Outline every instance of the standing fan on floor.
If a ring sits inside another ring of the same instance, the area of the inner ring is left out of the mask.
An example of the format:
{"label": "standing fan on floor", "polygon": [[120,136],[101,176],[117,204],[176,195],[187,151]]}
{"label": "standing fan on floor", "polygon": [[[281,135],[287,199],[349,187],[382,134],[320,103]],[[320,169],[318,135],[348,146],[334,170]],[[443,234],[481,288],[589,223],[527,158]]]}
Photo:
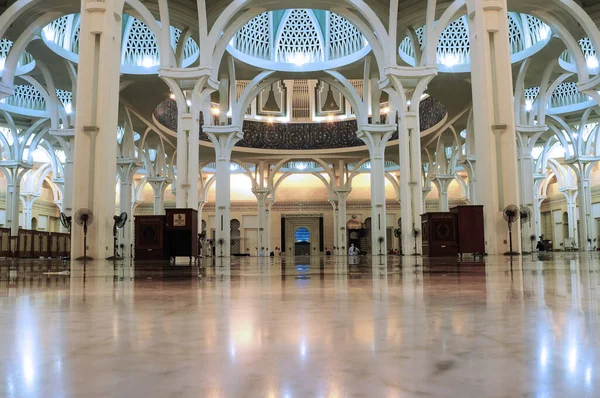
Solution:
{"label": "standing fan on floor", "polygon": [[414,256],[418,256],[419,255],[417,249],[417,239],[420,235],[421,231],[417,228],[413,228],[412,233],[411,231],[413,238],[414,236]]}
{"label": "standing fan on floor", "polygon": [[60,215],[60,220],[61,224],[64,228],[68,230],[69,234],[71,233],[72,216],[67,216],[65,213],[61,212]]}
{"label": "standing fan on floor", "polygon": [[114,255],[106,259],[108,260],[120,260],[124,257],[118,253],[118,230],[124,227],[127,220],[127,212],[123,212],[117,216],[113,216],[114,223],[113,224],[113,235]]}
{"label": "standing fan on floor", "polygon": [[509,231],[509,252],[503,253],[506,255],[518,255],[519,253],[513,251],[512,238],[512,224],[519,220],[520,215],[520,211],[518,207],[514,205],[509,205],[504,209],[503,214],[504,220],[507,222]]}
{"label": "standing fan on floor", "polygon": [[85,208],[81,208],[76,212],[75,217],[75,221],[78,225],[83,226],[84,238],[84,255],[75,260],[81,261],[85,261],[92,260],[92,258],[87,256],[87,230],[88,226],[92,224],[94,217],[93,212],[89,209]]}
{"label": "standing fan on floor", "polygon": [[[60,215],[60,220],[61,224],[64,228],[68,230],[70,236],[71,232],[72,218],[71,216],[67,216],[65,213],[61,212]],[[69,256],[62,257],[63,260],[69,260],[71,255],[67,255]]]}

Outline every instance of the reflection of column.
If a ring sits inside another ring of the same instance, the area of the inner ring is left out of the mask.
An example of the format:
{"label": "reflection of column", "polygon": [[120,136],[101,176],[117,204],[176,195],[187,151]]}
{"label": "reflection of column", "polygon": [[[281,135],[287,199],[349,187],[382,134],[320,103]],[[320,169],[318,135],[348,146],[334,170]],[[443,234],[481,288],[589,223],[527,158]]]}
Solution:
{"label": "reflection of column", "polygon": [[394,131],[396,131],[396,125],[361,125],[359,129],[358,137],[365,142],[369,150],[370,155],[371,173],[371,226],[372,230],[371,249],[373,255],[387,255],[386,234],[386,209],[385,186],[385,174],[384,153],[386,144]]}
{"label": "reflection of column", "polygon": [[[518,174],[515,118],[513,104],[513,85],[501,82],[513,82],[512,76],[506,0],[496,0],[493,8],[485,1],[467,1],[469,31],[471,70],[472,83],[473,111],[473,125],[476,143],[475,150],[478,166],[475,171],[477,175],[479,204],[484,206],[484,223],[487,253],[498,254],[504,252],[507,230],[502,211],[508,205],[519,204],[519,191]],[[514,251],[521,252],[520,226],[517,222],[513,227],[513,240],[516,244]]]}
{"label": "reflection of column", "polygon": [[[78,188],[73,194],[73,209],[88,208],[94,212],[94,222],[89,226],[87,235],[88,255],[97,259],[105,258],[113,254],[113,216],[115,212],[115,187],[117,148],[115,140],[118,122],[119,97],[122,8],[114,2],[96,2],[93,7],[84,7],[80,15],[81,29],[79,48],[76,104],[77,114],[75,123],[74,168],[73,185]],[[83,254],[83,233],[79,232],[72,234],[71,257],[76,258]]]}
{"label": "reflection of column", "polygon": [[230,256],[230,245],[231,241],[230,230],[230,171],[231,153],[234,145],[243,138],[242,129],[238,126],[204,126],[204,132],[208,135],[214,146],[216,155],[216,218],[215,223],[216,237],[216,252],[217,256],[222,254],[225,258]]}

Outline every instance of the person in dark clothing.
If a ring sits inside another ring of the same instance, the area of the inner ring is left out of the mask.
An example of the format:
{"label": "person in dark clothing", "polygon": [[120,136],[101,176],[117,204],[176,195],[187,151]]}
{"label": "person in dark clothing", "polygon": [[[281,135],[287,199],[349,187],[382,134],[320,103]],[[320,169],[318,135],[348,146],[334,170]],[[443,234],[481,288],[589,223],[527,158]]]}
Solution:
{"label": "person in dark clothing", "polygon": [[270,252],[270,257],[274,257],[275,255],[274,251],[272,249]]}
{"label": "person in dark clothing", "polygon": [[537,244],[536,246],[537,250],[541,252],[545,251],[545,246],[542,240],[540,239]]}

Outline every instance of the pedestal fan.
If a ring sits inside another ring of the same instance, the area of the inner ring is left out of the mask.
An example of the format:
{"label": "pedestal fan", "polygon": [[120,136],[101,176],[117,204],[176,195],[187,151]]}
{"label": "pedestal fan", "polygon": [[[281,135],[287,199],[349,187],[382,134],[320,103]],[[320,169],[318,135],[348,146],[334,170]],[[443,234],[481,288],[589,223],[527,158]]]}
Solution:
{"label": "pedestal fan", "polygon": [[85,208],[81,208],[76,212],[75,217],[75,221],[78,225],[83,226],[84,238],[84,255],[75,259],[78,261],[88,261],[93,259],[87,255],[87,230],[88,226],[92,224],[94,217],[93,212],[89,209]]}
{"label": "pedestal fan", "polygon": [[513,255],[519,255],[518,252],[513,251],[512,238],[512,224],[519,220],[520,215],[520,211],[518,207],[514,205],[509,205],[504,209],[503,214],[504,220],[507,222],[509,231],[509,252],[506,252],[503,254],[512,256]]}
{"label": "pedestal fan", "polygon": [[[72,218],[71,216],[67,216],[65,213],[61,212],[60,215],[60,220],[61,224],[64,228],[68,230],[70,236],[71,232]],[[67,255],[69,256],[62,257],[63,260],[69,260],[71,255]]]}
{"label": "pedestal fan", "polygon": [[127,212],[122,212],[119,216],[115,215],[113,218],[114,221],[113,226],[113,235],[114,255],[107,258],[107,260],[120,260],[124,258],[123,256],[119,254],[118,249],[118,239],[117,237],[119,229],[123,228],[127,220]]}
{"label": "pedestal fan", "polygon": [[414,238],[414,256],[418,256],[419,255],[417,247],[417,239],[420,235],[421,233],[420,229],[416,228],[413,228],[412,232],[411,230],[412,235]]}
{"label": "pedestal fan", "polygon": [[71,233],[72,216],[67,216],[65,213],[61,212],[60,215],[60,220],[61,224],[64,228],[68,230],[69,234]]}

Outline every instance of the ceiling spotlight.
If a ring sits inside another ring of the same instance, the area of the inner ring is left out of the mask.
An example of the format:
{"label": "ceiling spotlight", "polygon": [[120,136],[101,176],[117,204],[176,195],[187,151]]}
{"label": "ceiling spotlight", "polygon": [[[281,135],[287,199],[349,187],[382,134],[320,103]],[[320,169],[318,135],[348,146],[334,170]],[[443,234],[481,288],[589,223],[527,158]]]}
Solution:
{"label": "ceiling spotlight", "polygon": [[387,115],[389,112],[389,107],[385,106],[387,107],[382,108],[381,111],[382,114]]}
{"label": "ceiling spotlight", "polygon": [[221,115],[220,114],[220,109],[217,107],[212,107],[211,109],[211,113],[215,116]]}
{"label": "ceiling spotlight", "polygon": [[328,91],[324,106],[322,108],[322,112],[326,113],[337,112],[341,109],[339,107],[336,102],[332,92],[331,85],[329,85]]}
{"label": "ceiling spotlight", "polygon": [[175,94],[173,93],[172,92],[169,96],[170,99],[175,100],[176,98]]}
{"label": "ceiling spotlight", "polygon": [[280,107],[279,107],[275,98],[273,87],[273,83],[270,88],[270,89],[267,100],[263,108],[263,111],[268,112],[276,113],[280,113],[281,111]]}
{"label": "ceiling spotlight", "polygon": [[272,124],[274,122],[274,118],[272,116],[268,116],[267,119],[267,123]]}
{"label": "ceiling spotlight", "polygon": [[330,115],[327,116],[327,120],[330,122],[333,122],[334,118],[334,116],[330,114]]}

